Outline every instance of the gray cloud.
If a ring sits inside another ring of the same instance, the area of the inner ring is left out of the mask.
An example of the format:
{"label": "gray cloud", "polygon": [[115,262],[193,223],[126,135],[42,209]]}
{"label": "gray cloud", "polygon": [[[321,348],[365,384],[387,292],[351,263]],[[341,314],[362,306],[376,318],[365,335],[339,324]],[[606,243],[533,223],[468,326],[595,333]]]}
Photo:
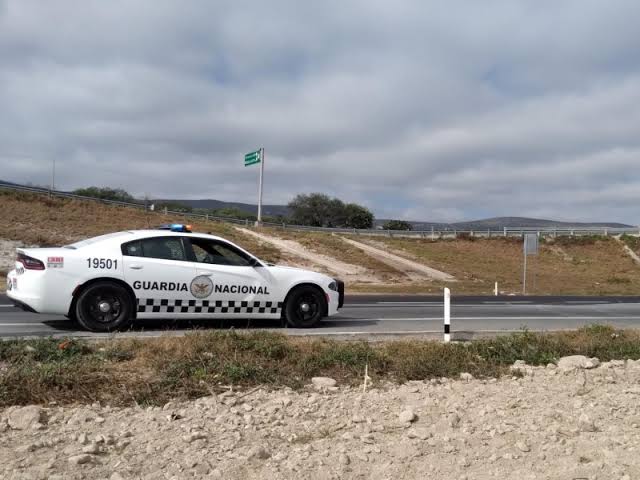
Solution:
{"label": "gray cloud", "polygon": [[310,4],[293,1],[251,2],[58,1],[12,0],[0,2],[0,179],[47,184],[52,160],[56,159],[58,187],[71,188],[93,184],[119,186],[132,192],[160,197],[204,197],[255,202],[257,170],[242,167],[242,154],[263,144],[267,152],[265,202],[285,202],[298,192],[322,191],[368,205],[377,215],[429,220],[456,220],[487,215],[532,215],[574,220],[613,220],[637,223],[636,205],[640,199],[640,175],[636,171],[640,146],[640,32],[635,25],[640,5],[633,1],[576,0],[548,3],[522,1],[436,2],[333,1]]}

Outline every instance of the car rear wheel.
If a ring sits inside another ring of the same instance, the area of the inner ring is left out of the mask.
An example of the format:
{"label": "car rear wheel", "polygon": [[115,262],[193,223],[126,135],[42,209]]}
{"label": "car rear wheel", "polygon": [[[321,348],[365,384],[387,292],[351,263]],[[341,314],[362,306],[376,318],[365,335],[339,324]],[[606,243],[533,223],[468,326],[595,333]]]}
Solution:
{"label": "car rear wheel", "polygon": [[285,305],[285,317],[289,326],[297,328],[308,328],[317,325],[324,316],[327,309],[325,295],[317,288],[310,286],[303,286],[297,288],[290,293]]}
{"label": "car rear wheel", "polygon": [[133,315],[133,304],[130,293],[122,286],[114,282],[105,281],[91,284],[81,292],[76,302],[75,315],[78,323],[88,330],[95,332],[109,332],[121,329],[127,326],[131,323]]}

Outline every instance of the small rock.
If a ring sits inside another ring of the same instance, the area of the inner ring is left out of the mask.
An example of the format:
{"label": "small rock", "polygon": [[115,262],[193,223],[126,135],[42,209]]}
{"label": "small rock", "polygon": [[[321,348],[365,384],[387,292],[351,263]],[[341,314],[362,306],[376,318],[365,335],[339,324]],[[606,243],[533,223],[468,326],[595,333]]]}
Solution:
{"label": "small rock", "polygon": [[40,407],[33,405],[30,406],[11,408],[6,412],[6,417],[10,428],[17,430],[25,430],[39,423],[45,423],[45,418],[44,411]]}
{"label": "small rock", "polygon": [[311,380],[315,388],[320,389],[332,387],[335,387],[337,383],[335,379],[328,377],[313,377]]}
{"label": "small rock", "polygon": [[521,451],[527,453],[525,452],[530,452],[530,450],[531,450],[529,445],[523,441],[520,441],[516,442],[516,448],[517,448]]}
{"label": "small rock", "polygon": [[469,373],[465,372],[464,372],[460,374],[460,379],[464,381],[468,382],[474,379],[473,375]]}
{"label": "small rock", "polygon": [[210,468],[208,464],[206,463],[199,463],[194,467],[194,472],[200,476],[202,476],[206,475],[210,472]]}
{"label": "small rock", "polygon": [[346,466],[350,464],[350,457],[344,453],[339,456],[339,463],[342,465]]}
{"label": "small rock", "polygon": [[82,452],[84,453],[91,454],[97,454],[101,452],[100,445],[99,447],[98,443],[92,442],[92,443],[82,448]]}
{"label": "small rock", "polygon": [[101,424],[105,422],[105,418],[99,416],[97,417],[96,417],[94,421],[95,421],[95,423]]}
{"label": "small rock", "polygon": [[189,434],[184,436],[183,435],[183,440],[188,443],[191,443],[197,440],[206,439],[207,437],[206,433],[200,432],[193,432]]}
{"label": "small rock", "polygon": [[117,472],[114,472],[109,478],[109,480],[124,480],[124,477]]}
{"label": "small rock", "polygon": [[27,352],[35,352],[36,350],[33,346],[29,345],[27,345],[24,347],[24,351]]}
{"label": "small rock", "polygon": [[371,444],[375,443],[375,439],[373,435],[371,434],[364,434],[366,435],[361,435],[360,438],[362,442],[367,444]]}
{"label": "small rock", "polygon": [[589,369],[596,368],[600,363],[597,358],[589,358],[585,356],[581,355],[573,355],[560,358],[557,365],[560,370],[564,372],[568,372],[580,369]]}
{"label": "small rock", "polygon": [[456,413],[455,413],[451,415],[448,420],[448,424],[453,428],[455,428],[459,426],[461,420],[459,415]]}
{"label": "small rock", "polygon": [[73,456],[68,459],[69,463],[76,465],[79,465],[88,463],[92,462],[93,458],[93,456],[89,454],[80,454],[82,455],[77,455]]}
{"label": "small rock", "polygon": [[249,455],[248,455],[250,459],[258,459],[265,460],[271,457],[271,453],[268,450],[261,446],[260,446],[252,448],[249,452]]}
{"label": "small rock", "polygon": [[584,413],[580,415],[578,422],[578,426],[581,431],[586,432],[595,432],[597,429],[594,423],[590,418],[589,416]]}
{"label": "small rock", "polygon": [[410,409],[407,409],[399,414],[398,418],[401,423],[410,423],[414,422],[417,418],[416,414]]}

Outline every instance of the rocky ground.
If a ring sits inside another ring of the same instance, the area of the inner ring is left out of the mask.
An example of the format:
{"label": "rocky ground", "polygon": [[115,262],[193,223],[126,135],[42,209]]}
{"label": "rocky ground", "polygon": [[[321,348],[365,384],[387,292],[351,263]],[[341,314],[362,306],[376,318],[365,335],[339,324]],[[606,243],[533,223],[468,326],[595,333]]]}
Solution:
{"label": "rocky ground", "polygon": [[513,376],[479,381],[464,373],[460,379],[378,386],[366,390],[337,386],[329,379],[318,379],[304,391],[254,389],[242,392],[229,392],[192,401],[156,407],[113,408],[99,404],[72,407],[48,406],[11,407],[0,413],[0,479],[170,479],[207,478],[331,479],[346,478],[379,479],[422,478],[445,479],[602,479],[627,480],[640,478],[640,361],[600,362],[582,357],[563,359],[556,365],[535,368],[516,363]]}
{"label": "rocky ground", "polygon": [[0,239],[0,272],[7,272],[15,268],[16,248],[26,246],[21,242],[12,241]]}

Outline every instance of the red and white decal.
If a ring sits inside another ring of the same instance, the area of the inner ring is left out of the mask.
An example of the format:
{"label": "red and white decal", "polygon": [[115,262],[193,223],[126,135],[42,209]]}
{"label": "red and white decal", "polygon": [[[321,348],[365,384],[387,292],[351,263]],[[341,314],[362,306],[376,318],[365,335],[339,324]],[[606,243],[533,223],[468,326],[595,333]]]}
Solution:
{"label": "red and white decal", "polygon": [[50,268],[63,268],[64,266],[64,257],[48,257],[47,260],[47,267]]}

